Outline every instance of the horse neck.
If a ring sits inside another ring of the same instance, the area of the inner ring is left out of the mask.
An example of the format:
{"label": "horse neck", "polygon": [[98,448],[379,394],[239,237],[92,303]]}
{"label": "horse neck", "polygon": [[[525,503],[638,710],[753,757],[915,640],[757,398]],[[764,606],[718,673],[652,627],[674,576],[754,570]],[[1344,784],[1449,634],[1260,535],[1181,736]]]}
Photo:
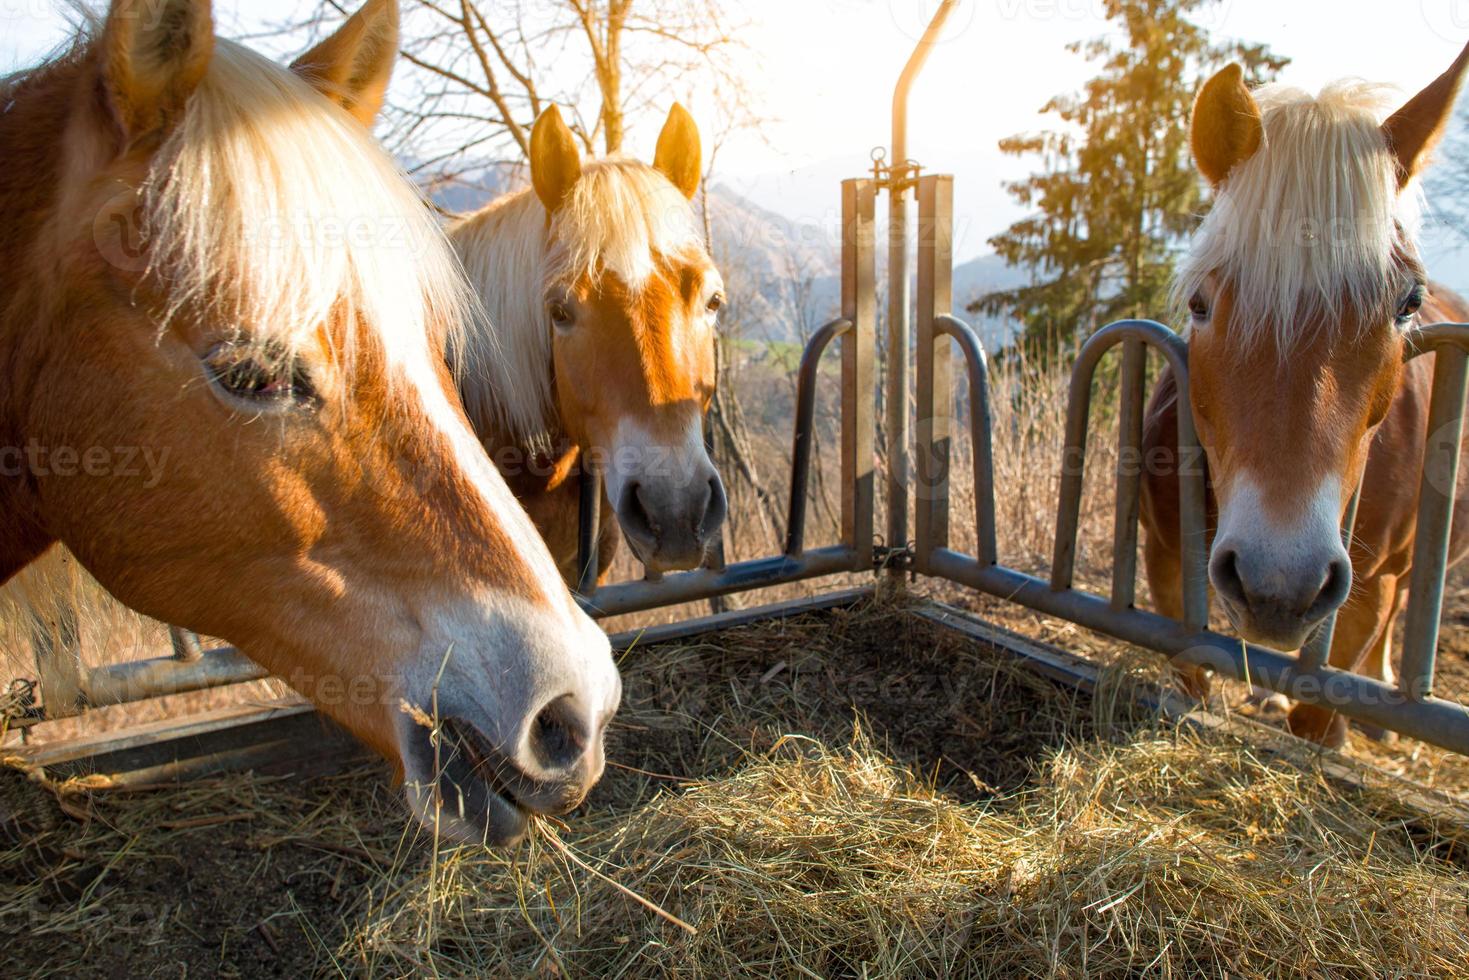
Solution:
{"label": "horse neck", "polygon": [[54,284],[61,271],[59,250],[47,246],[46,230],[54,219],[64,184],[67,135],[83,58],[73,56],[18,79],[0,93],[0,195],[0,285],[0,427],[0,450],[7,452],[0,481],[0,584],[35,557],[51,540],[35,511],[34,487],[22,461],[28,441],[26,409],[35,402],[38,366],[55,358],[70,340],[61,334],[67,318],[55,315],[51,298],[36,287],[39,283]]}
{"label": "horse neck", "polygon": [[[53,283],[58,275],[56,251],[43,248],[45,230],[54,218],[63,180],[65,139],[76,77],[75,64],[65,63],[44,68],[0,91],[0,174],[0,224],[6,231],[0,238],[0,362],[7,370],[0,378],[0,446],[12,447],[24,445],[23,408],[32,401],[35,367],[48,352],[37,347],[44,342],[53,351],[56,343],[54,318],[46,313],[46,298],[37,288],[38,283]],[[42,269],[41,251],[50,252],[52,268]]]}

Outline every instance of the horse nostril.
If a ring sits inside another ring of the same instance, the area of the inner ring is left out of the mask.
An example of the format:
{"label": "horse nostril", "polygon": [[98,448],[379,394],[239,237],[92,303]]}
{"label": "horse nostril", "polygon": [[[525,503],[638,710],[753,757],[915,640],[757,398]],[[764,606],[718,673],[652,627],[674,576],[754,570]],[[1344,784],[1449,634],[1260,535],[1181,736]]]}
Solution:
{"label": "horse nostril", "polygon": [[1333,559],[1329,565],[1321,588],[1306,610],[1304,617],[1308,620],[1322,619],[1344,603],[1350,591],[1352,580],[1352,569],[1349,561],[1343,558]]}
{"label": "horse nostril", "polygon": [[648,541],[655,541],[658,536],[656,525],[643,499],[641,483],[630,483],[622,494],[617,510],[619,520],[625,531],[638,538]]}
{"label": "horse nostril", "polygon": [[549,772],[559,772],[573,769],[585,753],[588,742],[588,734],[582,721],[575,710],[575,699],[568,693],[551,702],[539,713],[533,722],[529,740],[531,752],[541,768]]}
{"label": "horse nostril", "polygon": [[709,479],[709,495],[696,533],[702,538],[713,534],[721,528],[727,516],[728,504],[726,492],[719,477],[715,475]]}
{"label": "horse nostril", "polygon": [[1239,557],[1237,551],[1227,547],[1216,554],[1211,564],[1210,573],[1215,589],[1222,595],[1239,604],[1248,605],[1248,600],[1242,576],[1239,570]]}

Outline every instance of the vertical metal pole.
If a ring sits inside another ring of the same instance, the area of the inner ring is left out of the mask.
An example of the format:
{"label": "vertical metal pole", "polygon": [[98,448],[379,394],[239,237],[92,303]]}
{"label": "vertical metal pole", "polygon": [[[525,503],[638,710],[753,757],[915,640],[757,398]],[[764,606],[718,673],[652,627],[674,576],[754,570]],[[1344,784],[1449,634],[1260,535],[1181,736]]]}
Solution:
{"label": "vertical metal pole", "polygon": [[1141,456],[1146,348],[1142,339],[1130,338],[1123,342],[1121,384],[1119,451],[1114,522],[1114,544],[1111,604],[1114,609],[1122,610],[1132,607],[1135,601],[1140,497],[1142,473]]}
{"label": "vertical metal pole", "polygon": [[1084,482],[1084,469],[1092,395],[1092,383],[1097,362],[1108,345],[1099,331],[1087,344],[1073,366],[1068,391],[1068,401],[1059,498],[1050,586],[1055,591],[1069,590],[1073,584],[1080,519],[1080,505]]}
{"label": "vertical metal pole", "polygon": [[194,662],[199,660],[203,654],[201,639],[197,633],[177,626],[170,626],[170,637],[175,659],[181,662]]}
{"label": "vertical metal pole", "polygon": [[1410,698],[1423,699],[1432,695],[1449,541],[1463,433],[1466,383],[1469,379],[1469,354],[1454,345],[1438,346],[1429,411],[1410,584],[1410,598],[1406,621],[1401,684],[1403,690]]}
{"label": "vertical metal pole", "polygon": [[1184,625],[1191,630],[1200,631],[1207,629],[1209,616],[1208,580],[1207,459],[1199,443],[1192,410],[1187,341],[1168,331],[1165,352],[1174,375],[1177,395],[1177,456],[1176,477],[1179,491],[1181,571],[1181,587]]}
{"label": "vertical metal pole", "polygon": [[[703,567],[715,571],[721,571],[728,565],[726,556],[728,520],[721,525],[716,540],[708,550]],[[706,452],[712,461],[715,457],[715,449],[713,437],[713,428],[707,415],[704,421],[704,439]],[[716,607],[724,605],[725,601],[724,597],[719,597]],[[716,360],[718,360],[720,347],[716,342]],[[716,377],[719,372],[717,364]],[[717,608],[716,612],[724,610]]]}
{"label": "vertical metal pole", "polygon": [[873,566],[875,491],[874,454],[876,368],[875,361],[876,285],[875,241],[875,181],[853,178],[842,183],[842,316],[853,324],[841,339],[842,371],[841,401],[842,541],[854,550],[857,572]]}
{"label": "vertical metal pole", "polygon": [[[1303,672],[1313,672],[1319,670],[1328,662],[1339,612],[1338,610],[1332,613],[1317,629],[1308,640],[1299,657],[1299,670]],[[1361,487],[1360,483],[1350,502],[1344,517],[1341,532],[1342,543],[1350,556],[1356,516],[1360,501]]]}
{"label": "vertical metal pole", "polygon": [[579,478],[578,568],[577,593],[583,597],[590,597],[595,593],[598,583],[600,560],[599,548],[602,481],[587,454],[583,452]]}
{"label": "vertical metal pole", "polygon": [[[889,236],[888,373],[886,416],[888,459],[888,502],[887,545],[895,549],[908,544],[908,488],[911,470],[908,407],[910,342],[910,297],[908,273],[908,171],[907,120],[909,96],[914,83],[926,63],[957,0],[943,0],[912,54],[895,88],[892,105],[892,128]],[[900,582],[903,570],[894,567],[890,574]]]}
{"label": "vertical metal pole", "polygon": [[49,621],[33,609],[31,613],[32,642],[44,712],[47,718],[60,718],[75,715],[85,704],[81,675],[79,630],[75,608],[64,598],[57,603],[54,619]]}
{"label": "vertical metal pole", "polygon": [[916,452],[915,465],[915,569],[925,571],[925,559],[935,549],[949,547],[949,494],[953,393],[951,341],[937,329],[937,318],[952,312],[952,237],[953,177],[945,175],[925,176],[919,180],[919,224],[917,286]]}

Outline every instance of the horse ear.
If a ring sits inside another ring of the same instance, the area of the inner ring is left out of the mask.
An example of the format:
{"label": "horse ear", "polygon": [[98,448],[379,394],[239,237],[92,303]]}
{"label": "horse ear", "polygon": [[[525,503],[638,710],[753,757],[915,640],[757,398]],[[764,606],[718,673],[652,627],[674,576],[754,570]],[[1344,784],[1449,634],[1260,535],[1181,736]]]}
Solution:
{"label": "horse ear", "polygon": [[693,117],[680,103],[674,103],[659,137],[652,166],[662,173],[688,198],[692,199],[698,191],[702,173],[702,156],[700,135]]}
{"label": "horse ear", "polygon": [[398,51],[399,39],[399,0],[368,0],[367,4],[345,22],[339,29],[293,62],[292,70],[323,94],[339,104],[364,125],[370,127],[381,109]]}
{"label": "horse ear", "polygon": [[561,208],[572,188],[581,176],[581,160],[574,136],[563,120],[558,108],[553,105],[544,111],[534,124],[530,144],[530,165],[532,182],[538,196],[548,211],[553,213]]}
{"label": "horse ear", "polygon": [[101,69],[104,94],[127,142],[174,125],[208,68],[214,47],[214,30],[210,0],[113,0],[101,36]]}
{"label": "horse ear", "polygon": [[1383,132],[1397,160],[1400,187],[1407,184],[1421,169],[1446,128],[1469,61],[1469,46],[1466,46],[1448,70],[1436,79],[1390,117],[1383,125]]}
{"label": "horse ear", "polygon": [[1242,68],[1237,64],[1231,64],[1218,72],[1205,83],[1196,100],[1192,117],[1190,139],[1193,155],[1199,170],[1213,187],[1218,187],[1237,166],[1252,157],[1263,141],[1263,124],[1260,111],[1244,82]]}

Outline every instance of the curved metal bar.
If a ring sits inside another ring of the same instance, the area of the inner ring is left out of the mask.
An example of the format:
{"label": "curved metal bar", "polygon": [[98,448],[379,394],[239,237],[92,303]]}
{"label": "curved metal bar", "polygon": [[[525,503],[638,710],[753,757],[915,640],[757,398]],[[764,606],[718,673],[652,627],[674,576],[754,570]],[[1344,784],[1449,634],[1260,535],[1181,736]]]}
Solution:
{"label": "curved metal bar", "polygon": [[[909,413],[911,324],[910,319],[911,285],[909,275],[908,191],[911,185],[908,164],[908,108],[912,88],[937,43],[948,18],[958,5],[958,0],[943,0],[908,60],[895,87],[892,103],[892,180],[889,187],[888,318],[886,429],[888,452],[888,500],[887,541],[891,547],[906,547],[909,535],[908,511],[911,462]],[[896,565],[889,572],[893,580],[900,582],[905,571]]]}
{"label": "curved metal bar", "polygon": [[972,557],[942,550],[932,557],[934,574],[1055,617],[1173,657],[1179,664],[1207,667],[1238,680],[1251,682],[1298,700],[1329,707],[1344,714],[1461,753],[1469,753],[1469,707],[1435,697],[1416,702],[1395,687],[1358,674],[1328,667],[1316,673],[1303,671],[1294,655],[1243,644],[1239,639],[1202,630],[1194,631],[1181,623],[1140,609],[1114,610],[1106,599],[1074,590],[1056,591],[1044,581],[1004,567],[982,568]]}
{"label": "curved metal bar", "polygon": [[998,561],[995,520],[995,502],[992,413],[989,392],[988,364],[982,342],[971,326],[959,318],[942,314],[934,319],[935,331],[954,340],[965,360],[969,386],[970,430],[972,435],[973,469],[978,558],[982,565],[995,565]]}
{"label": "curved metal bar", "polygon": [[803,551],[812,448],[814,443],[814,419],[816,386],[821,360],[832,341],[853,329],[852,320],[839,318],[826,324],[814,334],[804,350],[798,371],[796,421],[793,444],[791,489],[788,510],[787,534],[784,555],[797,558]]}
{"label": "curved metal bar", "polygon": [[1436,356],[1428,417],[1409,590],[1410,599],[1405,626],[1401,687],[1411,698],[1422,699],[1432,695],[1450,541],[1463,441],[1466,390],[1469,386],[1469,323],[1440,323],[1418,329],[1409,336],[1407,360],[1432,351]]}
{"label": "curved metal bar", "polygon": [[[1168,327],[1152,320],[1125,320],[1108,324],[1087,340],[1079,354],[1071,375],[1061,487],[1050,588],[1056,591],[1070,590],[1073,582],[1093,378],[1100,360],[1113,347],[1128,340],[1138,340],[1160,352],[1174,372],[1180,406],[1189,405],[1187,342]],[[1178,411],[1178,467],[1184,622],[1192,631],[1205,628],[1208,618],[1205,481],[1204,466],[1190,411]]]}

